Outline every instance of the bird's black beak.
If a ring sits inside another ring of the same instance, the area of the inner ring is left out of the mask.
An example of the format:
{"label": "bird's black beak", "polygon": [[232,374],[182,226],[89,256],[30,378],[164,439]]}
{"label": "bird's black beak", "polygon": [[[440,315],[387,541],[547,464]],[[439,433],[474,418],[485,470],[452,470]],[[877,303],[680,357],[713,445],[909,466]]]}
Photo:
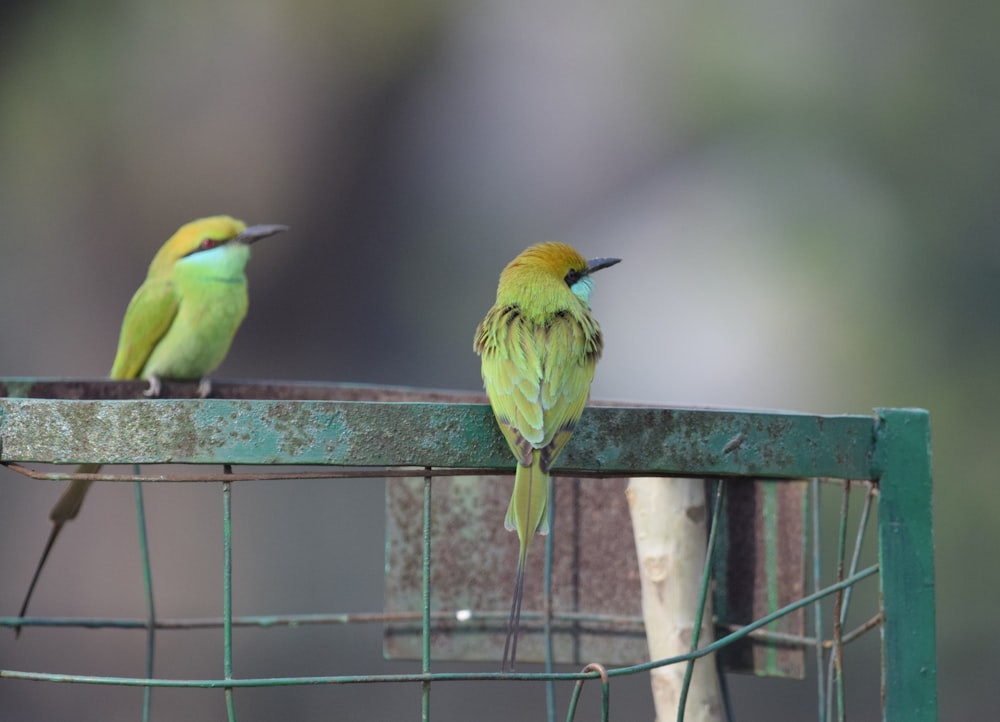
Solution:
{"label": "bird's black beak", "polygon": [[232,240],[249,245],[264,238],[289,230],[287,225],[274,224],[276,225],[257,225],[248,227]]}
{"label": "bird's black beak", "polygon": [[596,258],[588,260],[587,275],[591,274],[599,270],[615,265],[622,260],[618,258]]}

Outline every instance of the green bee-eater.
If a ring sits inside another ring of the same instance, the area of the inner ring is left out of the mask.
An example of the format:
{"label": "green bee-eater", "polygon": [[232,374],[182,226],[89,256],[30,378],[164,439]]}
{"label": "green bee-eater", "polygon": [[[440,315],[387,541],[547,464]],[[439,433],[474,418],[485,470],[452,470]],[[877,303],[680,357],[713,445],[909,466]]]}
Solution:
{"label": "green bee-eater", "polygon": [[[145,396],[159,396],[161,378],[191,380],[200,379],[199,394],[205,398],[211,389],[207,377],[223,361],[248,308],[247,282],[245,271],[252,243],[288,229],[282,225],[263,225],[248,227],[241,221],[227,216],[214,216],[193,221],[183,226],[160,248],[150,265],[146,279],[136,292],[126,310],[110,378],[122,380],[141,378],[150,382]],[[92,482],[88,480],[73,480],[49,513],[53,526],[18,616],[23,617],[44,564],[64,524],[76,517]],[[100,465],[80,465],[76,473],[97,473]]]}
{"label": "green bee-eater", "polygon": [[514,592],[501,668],[514,668],[527,552],[534,533],[548,533],[547,506],[551,468],[570,437],[588,399],[596,364],[601,354],[603,342],[600,328],[589,307],[593,272],[618,263],[620,259],[601,258],[588,261],[573,248],[562,243],[542,243],[528,248],[506,266],[500,277],[496,301],[475,332],[474,350],[481,356],[484,385],[498,424],[517,460],[514,488],[505,520],[506,529],[518,532],[519,552]]}

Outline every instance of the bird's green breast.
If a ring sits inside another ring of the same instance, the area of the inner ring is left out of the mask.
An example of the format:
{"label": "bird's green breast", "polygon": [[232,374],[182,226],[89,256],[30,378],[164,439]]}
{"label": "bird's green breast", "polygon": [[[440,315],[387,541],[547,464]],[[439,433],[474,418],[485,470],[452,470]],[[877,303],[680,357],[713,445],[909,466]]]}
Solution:
{"label": "bird's green breast", "polygon": [[247,246],[221,247],[212,251],[200,253],[178,262],[174,267],[173,281],[178,300],[176,315],[165,334],[153,349],[141,373],[142,377],[156,376],[168,378],[198,379],[214,371],[224,359],[235,335],[247,312],[248,304],[247,283],[244,270],[249,254]]}

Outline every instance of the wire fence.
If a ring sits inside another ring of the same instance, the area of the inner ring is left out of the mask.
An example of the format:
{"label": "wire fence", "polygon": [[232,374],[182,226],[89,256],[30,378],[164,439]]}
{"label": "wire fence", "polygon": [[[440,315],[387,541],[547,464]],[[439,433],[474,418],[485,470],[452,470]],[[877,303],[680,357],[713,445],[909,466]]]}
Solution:
{"label": "wire fence", "polygon": [[[100,480],[134,484],[147,614],[141,619],[0,617],[0,626],[111,627],[146,631],[146,661],[142,676],[129,677],[0,670],[0,679],[121,686],[144,689],[141,720],[153,719],[150,696],[155,688],[221,689],[229,721],[238,719],[239,689],[328,685],[419,685],[421,719],[432,720],[432,690],[446,683],[532,682],[546,687],[546,703],[538,718],[574,720],[585,684],[600,687],[599,719],[610,719],[614,681],[670,664],[688,665],[677,720],[684,720],[686,691],[695,661],[715,655],[731,670],[737,645],[753,642],[750,669],[779,670],[778,654],[810,651],[816,679],[817,721],[845,720],[844,648],[874,629],[882,633],[882,718],[920,722],[937,719],[928,415],[920,410],[880,410],[873,416],[819,416],[637,407],[589,408],[565,456],[566,476],[607,480],[630,476],[682,476],[709,478],[712,520],[698,609],[715,594],[717,639],[679,656],[642,663],[612,664],[600,657],[573,671],[555,671],[562,661],[553,641],[561,630],[599,629],[599,636],[615,636],[610,630],[642,629],[642,616],[581,613],[552,605],[556,540],[577,532],[555,525],[545,544],[542,612],[523,617],[544,639],[544,672],[447,672],[448,656],[438,653],[432,641],[468,633],[494,635],[503,630],[505,611],[446,604],[449,590],[436,589],[434,571],[441,545],[432,532],[442,522],[434,504],[449,478],[510,473],[512,464],[489,411],[477,395],[356,387],[216,384],[215,392],[236,397],[204,400],[116,400],[112,395],[130,393],[129,385],[79,381],[80,387],[8,379],[0,405],[0,463],[35,480],[69,479],[73,474],[34,471],[26,463],[131,463],[133,474],[98,474]],[[233,614],[232,489],[243,481],[334,477],[408,479],[419,500],[419,608],[348,614],[324,613],[246,616]],[[223,606],[218,618],[159,619],[153,600],[153,571],[146,541],[143,484],[154,480],[218,483],[222,492]],[[234,675],[233,628],[357,624],[387,624],[387,640],[410,629],[419,643],[420,672],[251,678]],[[726,591],[724,567],[733,556],[733,510],[749,483],[760,486],[755,501],[763,518],[761,554],[771,560],[749,588],[761,587],[767,613],[736,623],[725,620],[727,601],[746,594],[746,586]],[[215,678],[184,679],[155,677],[157,632],[176,629],[222,629],[222,676]],[[800,530],[806,581],[790,602],[778,587],[778,567],[788,566],[776,493],[794,486],[801,491],[802,504],[791,508],[808,522]],[[189,474],[174,466],[166,474],[142,475],[139,463],[215,463],[222,473]],[[798,614],[809,618],[811,630],[794,634],[780,624]],[[556,685],[573,685],[564,710],[557,710]],[[324,464],[322,471],[290,470],[285,464]],[[274,465],[265,472],[245,473],[233,465]],[[47,393],[67,395],[68,399],[16,398]],[[874,605],[857,616],[857,597]]]}

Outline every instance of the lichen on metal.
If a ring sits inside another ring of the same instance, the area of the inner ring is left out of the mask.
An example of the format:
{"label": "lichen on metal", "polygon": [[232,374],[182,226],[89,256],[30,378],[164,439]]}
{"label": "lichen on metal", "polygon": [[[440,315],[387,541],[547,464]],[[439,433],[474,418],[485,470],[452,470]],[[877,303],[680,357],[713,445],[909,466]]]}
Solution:
{"label": "lichen on metal", "polygon": [[[61,463],[165,463],[300,464],[501,468],[510,464],[509,453],[486,404],[406,402],[242,400],[225,399],[119,400],[66,400],[1,398],[3,460]],[[871,417],[858,416],[820,416],[705,410],[594,406],[587,409],[559,464],[561,470],[587,469],[607,472],[709,476],[736,475],[772,478],[811,476],[870,478]]]}

